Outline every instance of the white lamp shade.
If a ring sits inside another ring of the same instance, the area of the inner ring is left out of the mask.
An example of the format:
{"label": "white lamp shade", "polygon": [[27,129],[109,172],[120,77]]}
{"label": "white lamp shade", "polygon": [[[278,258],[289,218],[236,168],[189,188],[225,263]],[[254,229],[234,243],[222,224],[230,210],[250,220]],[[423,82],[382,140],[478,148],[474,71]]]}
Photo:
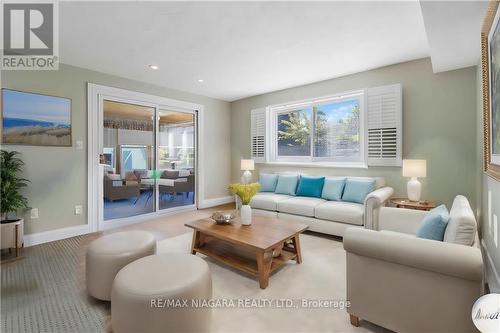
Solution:
{"label": "white lamp shade", "polygon": [[241,170],[245,170],[246,171],[248,170],[253,171],[254,169],[254,160],[250,159],[242,159],[241,162]]}
{"label": "white lamp shade", "polygon": [[402,174],[403,172],[403,177],[426,177],[426,160],[406,159],[407,160],[403,160],[403,167]]}

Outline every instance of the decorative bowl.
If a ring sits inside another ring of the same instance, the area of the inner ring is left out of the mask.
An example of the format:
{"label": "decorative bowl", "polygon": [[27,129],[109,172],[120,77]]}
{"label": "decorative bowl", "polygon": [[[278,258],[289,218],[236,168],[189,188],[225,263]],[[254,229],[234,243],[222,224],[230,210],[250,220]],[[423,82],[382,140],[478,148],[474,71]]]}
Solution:
{"label": "decorative bowl", "polygon": [[211,219],[215,221],[218,224],[231,224],[233,219],[236,217],[236,213],[233,211],[216,211],[211,215]]}

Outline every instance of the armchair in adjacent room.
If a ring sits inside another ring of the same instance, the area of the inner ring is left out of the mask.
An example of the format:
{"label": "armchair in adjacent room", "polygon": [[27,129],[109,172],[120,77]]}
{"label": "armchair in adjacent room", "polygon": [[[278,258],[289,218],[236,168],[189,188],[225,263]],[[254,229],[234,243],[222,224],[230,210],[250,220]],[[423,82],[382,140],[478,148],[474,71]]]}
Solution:
{"label": "armchair in adjacent room", "polygon": [[110,201],[120,200],[129,198],[134,197],[138,198],[140,195],[140,185],[137,183],[129,183],[125,182],[121,179],[119,175],[114,175],[108,174],[104,175],[103,182],[104,198]]}

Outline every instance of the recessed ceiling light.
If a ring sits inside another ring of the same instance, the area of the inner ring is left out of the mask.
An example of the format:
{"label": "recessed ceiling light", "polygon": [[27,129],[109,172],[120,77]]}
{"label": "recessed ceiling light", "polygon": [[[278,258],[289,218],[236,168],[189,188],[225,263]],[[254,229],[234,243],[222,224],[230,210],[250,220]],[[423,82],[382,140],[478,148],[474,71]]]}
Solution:
{"label": "recessed ceiling light", "polygon": [[198,79],[199,84],[200,83],[204,82],[204,80],[202,79]]}
{"label": "recessed ceiling light", "polygon": [[150,68],[154,70],[160,69],[159,68],[159,66],[151,64],[152,65],[149,65]]}

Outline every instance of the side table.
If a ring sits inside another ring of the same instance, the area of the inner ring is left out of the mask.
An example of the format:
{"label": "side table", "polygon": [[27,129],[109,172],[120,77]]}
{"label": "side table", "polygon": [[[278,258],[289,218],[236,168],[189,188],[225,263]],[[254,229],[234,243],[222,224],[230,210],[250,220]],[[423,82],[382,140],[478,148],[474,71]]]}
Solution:
{"label": "side table", "polygon": [[405,198],[390,198],[390,203],[398,208],[402,208],[418,210],[428,211],[436,207],[436,202],[424,200],[418,201],[410,201],[409,199]]}

